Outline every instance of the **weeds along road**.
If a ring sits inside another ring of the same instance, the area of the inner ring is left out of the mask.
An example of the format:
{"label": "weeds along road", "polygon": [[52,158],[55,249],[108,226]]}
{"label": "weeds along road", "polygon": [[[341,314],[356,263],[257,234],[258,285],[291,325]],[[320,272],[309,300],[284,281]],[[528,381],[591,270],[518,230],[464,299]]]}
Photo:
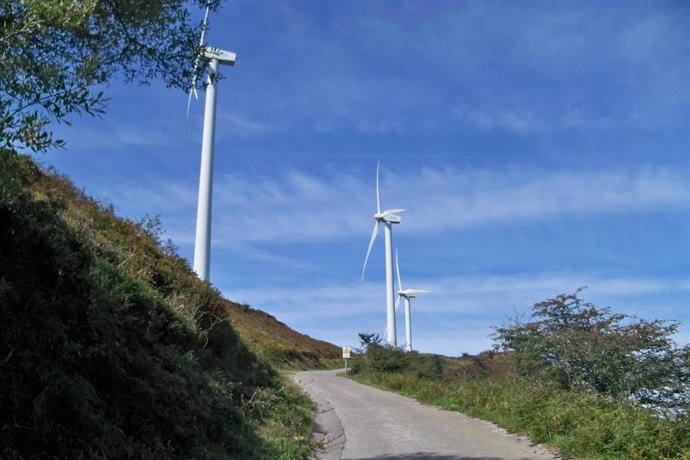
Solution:
{"label": "weeds along road", "polygon": [[315,457],[321,459],[378,459],[483,460],[552,459],[557,458],[537,446],[531,446],[527,439],[507,434],[490,423],[468,417],[462,414],[422,405],[411,399],[392,393],[363,385],[335,374],[340,371],[314,371],[298,372],[292,377],[311,397],[319,407],[315,423],[315,434],[324,446]]}

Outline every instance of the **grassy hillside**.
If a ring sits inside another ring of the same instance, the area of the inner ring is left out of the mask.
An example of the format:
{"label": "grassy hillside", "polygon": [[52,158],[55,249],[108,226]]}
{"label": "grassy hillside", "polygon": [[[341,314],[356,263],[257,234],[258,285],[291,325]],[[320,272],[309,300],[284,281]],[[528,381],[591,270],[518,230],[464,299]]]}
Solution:
{"label": "grassy hillside", "polygon": [[[270,362],[292,365],[315,365],[337,353],[337,347],[298,334],[264,313],[231,303],[193,274],[186,261],[176,256],[172,243],[160,241],[160,228],[155,220],[136,223],[117,218],[111,208],[100,205],[72,186],[66,179],[40,171],[29,158],[7,151],[0,153],[0,458],[302,458],[308,449],[307,440],[310,429],[310,405],[272,369]],[[265,339],[258,328],[271,330],[271,341]]]}
{"label": "grassy hillside", "polygon": [[254,309],[249,306],[228,302],[228,309],[230,313],[230,321],[233,327],[239,334],[243,342],[261,358],[280,368],[297,368],[301,369],[317,367],[329,367],[342,364],[341,349],[327,342],[317,340],[293,330],[272,316],[262,311]]}

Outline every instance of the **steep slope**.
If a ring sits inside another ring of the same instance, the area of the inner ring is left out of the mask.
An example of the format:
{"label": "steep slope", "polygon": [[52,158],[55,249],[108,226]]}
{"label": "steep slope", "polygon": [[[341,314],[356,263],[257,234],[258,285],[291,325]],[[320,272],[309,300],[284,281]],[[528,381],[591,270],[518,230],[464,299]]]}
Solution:
{"label": "steep slope", "polygon": [[[224,300],[211,286],[198,281],[185,260],[176,256],[171,243],[160,241],[159,225],[154,219],[138,224],[117,218],[111,209],[105,208],[75,189],[66,179],[40,171],[30,159],[12,152],[0,151],[0,368],[0,457],[13,458],[301,458],[308,447],[304,440],[310,429],[310,405],[286,385],[267,361],[318,363],[322,357],[330,357],[335,347],[300,335],[262,313]],[[242,336],[261,336],[251,327],[273,327],[274,342],[285,342],[285,351],[275,360],[261,339],[246,346],[227,319],[235,314]]]}
{"label": "steep slope", "polygon": [[254,309],[249,306],[229,302],[230,320],[232,325],[246,344],[252,350],[261,358],[279,367],[296,368],[304,369],[316,367],[337,365],[341,364],[341,349],[328,342],[317,340],[293,330],[272,316],[262,311]]}

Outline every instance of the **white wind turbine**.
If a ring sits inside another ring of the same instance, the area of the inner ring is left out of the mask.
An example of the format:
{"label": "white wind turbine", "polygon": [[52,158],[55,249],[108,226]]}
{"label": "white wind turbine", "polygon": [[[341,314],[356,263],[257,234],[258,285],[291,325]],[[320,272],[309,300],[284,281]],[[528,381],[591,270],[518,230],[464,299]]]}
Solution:
{"label": "white wind turbine", "polygon": [[416,297],[418,294],[431,292],[427,290],[415,289],[404,289],[402,284],[398,261],[398,253],[396,249],[396,270],[398,282],[398,297],[395,304],[395,309],[397,310],[401,298],[405,298],[405,316],[406,334],[405,351],[412,351],[411,312],[411,299]]}
{"label": "white wind turbine", "polygon": [[377,212],[374,216],[376,221],[370,241],[362,272],[362,278],[363,280],[369,256],[379,230],[379,224],[383,223],[385,228],[385,251],[387,318],[387,323],[386,332],[388,345],[395,347],[397,344],[395,315],[392,247],[392,225],[400,223],[401,218],[395,214],[406,210],[404,209],[392,209],[381,212],[380,202],[379,179],[379,170],[380,164],[377,164],[376,184]]}
{"label": "white wind turbine", "polygon": [[204,41],[207,29],[210,4],[207,5],[203,22],[199,46],[203,48],[195,63],[194,74],[188,100],[188,114],[192,93],[197,99],[196,86],[197,75],[201,59],[206,63],[207,80],[200,175],[196,230],[194,262],[194,270],[202,281],[209,281],[211,230],[212,193],[213,183],[213,155],[215,131],[216,99],[216,87],[219,64],[234,65],[236,58],[235,53],[217,48],[206,46]]}

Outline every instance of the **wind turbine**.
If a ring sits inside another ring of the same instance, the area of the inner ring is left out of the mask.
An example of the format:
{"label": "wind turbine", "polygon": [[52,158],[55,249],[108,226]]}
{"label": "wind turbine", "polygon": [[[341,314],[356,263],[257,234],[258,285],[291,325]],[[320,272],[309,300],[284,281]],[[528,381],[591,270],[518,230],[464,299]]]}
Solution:
{"label": "wind turbine", "polygon": [[207,80],[200,175],[194,259],[194,270],[202,281],[209,281],[212,199],[213,177],[213,156],[215,132],[216,98],[216,87],[219,64],[234,65],[237,54],[214,47],[207,47],[204,42],[207,29],[210,3],[207,3],[200,39],[200,46],[203,50],[197,58],[195,64],[195,69],[189,96],[188,107],[188,114],[192,93],[197,98],[196,87],[197,75],[201,59],[206,63]]}
{"label": "wind turbine", "polygon": [[406,336],[405,351],[412,351],[411,324],[411,299],[416,297],[418,294],[431,292],[427,290],[415,289],[403,289],[398,262],[398,253],[396,249],[396,270],[398,282],[398,297],[395,304],[395,309],[397,310],[401,298],[405,298],[405,314]]}
{"label": "wind turbine", "polygon": [[380,162],[377,166],[376,183],[377,213],[373,215],[376,220],[362,271],[362,278],[363,280],[369,256],[379,230],[379,226],[382,222],[385,228],[385,258],[386,278],[387,322],[386,332],[388,345],[395,347],[397,344],[395,315],[392,247],[392,225],[400,223],[402,218],[395,214],[406,210],[404,209],[390,209],[382,212],[380,204],[379,175]]}

